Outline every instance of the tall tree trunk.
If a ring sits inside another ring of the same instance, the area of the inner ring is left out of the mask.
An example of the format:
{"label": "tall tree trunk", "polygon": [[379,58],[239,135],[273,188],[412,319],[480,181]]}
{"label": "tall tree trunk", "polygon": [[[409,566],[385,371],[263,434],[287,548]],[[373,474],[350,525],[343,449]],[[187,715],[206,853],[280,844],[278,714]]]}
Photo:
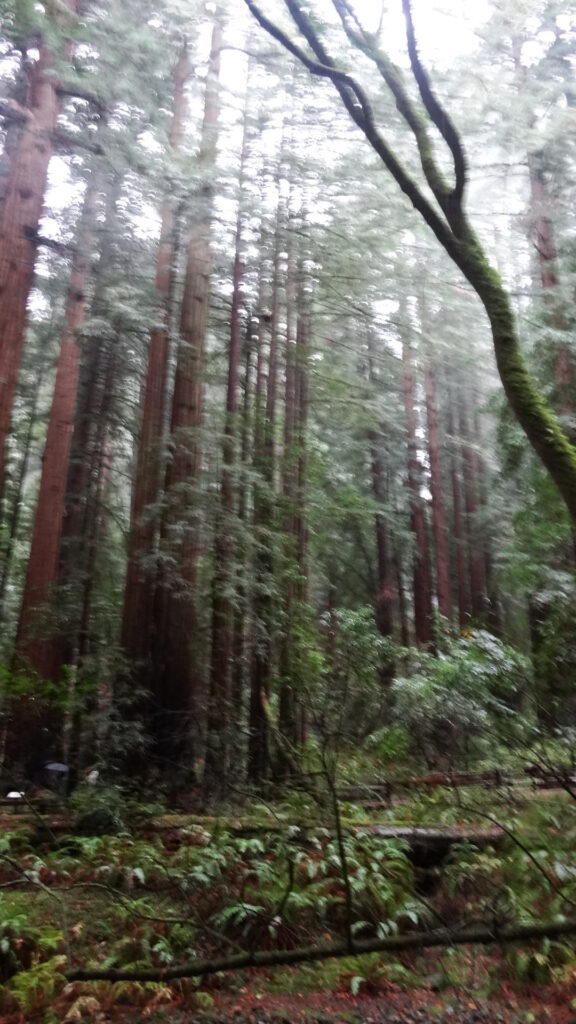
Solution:
{"label": "tall tree trunk", "polygon": [[165,484],[168,506],[162,528],[162,542],[175,566],[176,578],[159,577],[155,598],[154,627],[152,631],[153,669],[151,675],[149,725],[155,758],[171,768],[174,779],[180,773],[189,774],[192,762],[191,729],[198,675],[194,659],[194,645],[197,639],[195,598],[196,568],[198,553],[197,523],[193,513],[202,455],[199,433],[202,421],[204,355],[211,288],[211,227],[219,109],[219,80],[222,39],[221,14],[217,10],[212,34],[199,161],[203,179],[189,233],[170,426],[170,451]]}
{"label": "tall tree trunk", "polygon": [[[293,386],[292,443],[294,447],[294,456],[288,456],[290,466],[286,494],[292,509],[287,525],[293,536],[288,553],[288,581],[286,589],[287,628],[283,641],[283,669],[281,665],[281,683],[278,722],[279,733],[293,753],[292,760],[296,760],[305,737],[305,704],[298,690],[298,680],[295,675],[292,653],[298,645],[297,627],[308,598],[308,578],[307,557],[308,535],[306,516],[307,478],[308,370],[311,336],[310,282],[306,281],[304,261],[300,259],[298,269],[296,338],[294,347]],[[291,766],[286,762],[284,768],[285,775]]]}
{"label": "tall tree trunk", "polygon": [[476,441],[476,448],[474,452],[475,474],[477,482],[478,503],[482,520],[481,547],[481,556],[483,560],[483,572],[485,592],[485,612],[487,624],[495,635],[500,636],[502,632],[502,627],[500,597],[498,590],[497,580],[493,571],[492,544],[492,537],[487,515],[488,509],[489,477],[485,458],[482,453],[486,449],[482,437],[482,431],[480,415],[475,407],[473,421],[474,434]]}
{"label": "tall tree trunk", "polygon": [[556,290],[558,285],[557,266],[557,256],[553,225],[550,215],[552,201],[550,197],[545,172],[545,154],[541,151],[530,153],[528,157],[530,192],[531,219],[542,288],[548,301],[547,321],[558,331],[564,331],[567,335],[566,341],[556,345],[556,354],[554,365],[556,404],[561,415],[567,416],[574,415],[575,403],[573,391],[574,369],[570,353],[569,334],[570,326],[565,317],[558,309],[550,308],[551,293]]}
{"label": "tall tree trunk", "polygon": [[16,480],[10,495],[11,508],[6,517],[6,540],[2,555],[2,568],[0,576],[0,623],[4,622],[5,614],[4,606],[6,595],[7,585],[11,575],[15,544],[17,539],[22,509],[24,486],[27,475],[34,431],[38,421],[38,401],[46,370],[43,362],[37,370],[33,385],[31,400],[31,405],[21,458],[17,469]]}
{"label": "tall tree trunk", "polygon": [[378,506],[384,506],[386,493],[385,478],[385,472],[381,450],[381,438],[377,431],[369,430],[368,435],[370,451],[370,458],[372,489],[373,496],[377,507],[374,519],[375,525],[377,565],[377,591],[375,601],[375,617],[380,634],[384,637],[389,637],[393,635],[392,591],[390,576],[387,529],[383,511],[378,510]]}
{"label": "tall tree trunk", "polygon": [[[254,469],[257,477],[254,488],[254,529],[256,545],[254,599],[254,635],[250,679],[249,725],[247,771],[249,781],[255,785],[261,784],[269,775],[269,727],[264,704],[269,696],[272,670],[274,615],[274,600],[271,589],[274,572],[274,561],[270,533],[276,514],[274,493],[276,466],[276,448],[275,441],[277,398],[277,379],[281,261],[281,237],[280,206],[278,206],[273,244],[270,314],[261,315],[260,321],[255,406],[255,418]],[[265,327],[269,320],[269,339],[266,381],[264,371]],[[261,283],[261,300],[265,292]]]}
{"label": "tall tree trunk", "polygon": [[[59,620],[51,639],[50,651],[46,650],[46,672],[48,679],[61,680],[64,665],[77,665],[82,629],[80,623],[86,588],[92,587],[88,563],[90,546],[87,540],[96,511],[102,457],[103,431],[107,430],[111,386],[115,361],[115,337],[110,334],[100,338],[91,338],[83,348],[79,376],[77,398],[67,475],[64,511],[61,527],[58,574],[59,602]],[[94,277],[94,291],[90,316],[105,318],[107,310],[106,287],[114,271],[113,243],[118,227],[116,209],[121,187],[121,179],[115,174],[106,186],[106,208],[102,247]]]}
{"label": "tall tree trunk", "polygon": [[233,606],[232,593],[235,588],[234,556],[238,559],[237,498],[238,381],[241,352],[242,321],[241,316],[244,269],[242,254],[245,219],[243,192],[248,152],[248,79],[247,86],[239,175],[239,195],[235,242],[235,252],[233,269],[225,421],[222,448],[222,473],[219,511],[216,517],[214,547],[214,575],[212,589],[212,642],[207,727],[207,743],[203,787],[205,800],[220,799],[225,795],[228,774],[229,740],[227,733],[229,727],[230,675],[233,646]]}
{"label": "tall tree trunk", "polygon": [[[6,440],[9,433],[14,395],[20,368],[26,328],[26,308],[33,281],[36,257],[37,237],[47,180],[48,167],[53,151],[53,138],[60,106],[56,88],[57,84],[53,71],[55,58],[47,43],[42,39],[39,48],[39,57],[31,73],[28,106],[21,111],[24,121],[17,147],[12,157],[0,215],[0,483],[4,478]],[[75,11],[75,0],[69,0],[68,6]]]}
{"label": "tall tree trunk", "polygon": [[[233,756],[237,770],[240,765],[240,754],[243,749],[244,691],[247,667],[250,663],[250,646],[248,642],[251,615],[250,600],[251,589],[249,580],[252,576],[252,547],[248,544],[249,550],[245,552],[236,587],[236,604],[234,615],[231,699]],[[252,395],[253,379],[252,364],[256,346],[256,339],[254,331],[254,322],[250,317],[245,339],[242,426],[240,463],[241,473],[238,485],[238,503],[237,516],[240,529],[246,534],[248,527],[250,489],[247,473],[250,466],[253,422]]]}
{"label": "tall tree trunk", "polygon": [[398,597],[398,608],[400,623],[400,637],[402,646],[406,649],[410,647],[410,632],[408,608],[408,604],[406,596],[403,573],[402,557],[399,551],[396,551],[393,557],[393,567],[396,581],[396,585]]}
{"label": "tall tree trunk", "polygon": [[13,117],[7,117],[4,126],[4,147],[0,157],[0,219],[10,180],[10,173],[12,162],[16,155],[21,137],[23,127],[27,119],[26,109],[29,104],[30,72],[27,68],[26,55],[24,49],[20,56],[20,66],[13,83],[9,90],[9,100],[14,106]]}
{"label": "tall tree trunk", "polygon": [[88,180],[83,212],[77,233],[77,243],[68,292],[64,330],[62,335],[51,409],[42,464],[42,471],[16,643],[16,658],[21,665],[28,664],[40,678],[48,679],[52,666],[52,643],[38,630],[37,613],[48,608],[58,576],[59,551],[69,457],[78,387],[80,356],[78,334],[85,317],[86,294],[98,184],[98,178],[95,171]]}
{"label": "tall tree trunk", "polygon": [[[298,709],[303,707],[298,690],[299,681],[297,671],[298,630],[308,598],[306,502],[307,475],[308,366],[310,346],[311,316],[310,282],[307,278],[304,257],[301,249],[302,225],[299,230],[291,232],[288,239],[286,363],[285,417],[282,489],[283,493],[285,549],[282,588],[284,620],[280,649],[280,684],[278,722],[278,732],[283,741],[278,753],[277,776],[282,779],[289,776],[303,740],[303,721]],[[297,238],[300,243],[300,253],[295,252]]]}
{"label": "tall tree trunk", "polygon": [[[530,189],[530,224],[540,276],[540,282],[549,308],[551,294],[558,286],[557,255],[553,223],[550,215],[552,203],[546,178],[546,148],[527,152],[527,159]],[[569,344],[560,343],[557,348],[554,368],[557,408],[562,415],[573,415],[575,407],[573,392],[574,366],[571,359]],[[512,49],[517,89],[522,95],[529,73],[527,68],[522,63],[523,37],[517,35],[512,38]],[[570,326],[565,317],[556,310],[549,309],[548,319],[558,331],[569,331]],[[531,116],[529,128],[534,130],[536,118]]]}
{"label": "tall tree trunk", "polygon": [[444,490],[441,465],[435,375],[428,360],[425,367],[425,387],[428,439],[428,448],[430,464],[430,488],[432,496],[432,510],[436,575],[436,588],[439,612],[446,620],[451,621],[452,617],[451,585],[450,580],[450,560],[444,500]]}
{"label": "tall tree trunk", "polygon": [[459,622],[461,629],[468,623],[472,615],[469,580],[467,568],[467,549],[463,526],[461,456],[460,443],[456,436],[455,429],[456,416],[455,411],[455,400],[454,387],[449,387],[448,419],[447,428],[450,441],[450,455],[453,520],[452,524],[454,541],[456,568]]}
{"label": "tall tree trunk", "polygon": [[[377,566],[377,591],[375,597],[375,617],[380,634],[385,638],[393,635],[392,589],[390,575],[389,546],[384,512],[378,509],[386,504],[386,489],[385,470],[382,453],[382,437],[378,431],[371,429],[367,433],[369,445],[372,492],[376,506],[375,523]],[[368,374],[370,383],[376,388],[378,378],[374,365],[373,341],[370,335],[368,341]],[[387,672],[387,678],[383,678],[383,682],[391,682],[392,674]]]}
{"label": "tall tree trunk", "polygon": [[433,641],[432,596],[426,518],[423,499],[421,493],[422,477],[417,448],[417,423],[413,359],[410,345],[403,343],[403,386],[408,448],[408,479],[411,507],[411,527],[415,544],[413,560],[413,592],[415,640],[418,645],[430,645]]}
{"label": "tall tree trunk", "polygon": [[462,454],[463,474],[464,505],[466,516],[466,528],[468,543],[468,567],[470,586],[471,612],[474,620],[484,622],[487,610],[485,568],[485,555],[481,524],[479,520],[479,502],[477,468],[474,439],[471,435],[468,414],[462,401],[460,405],[459,428]]}
{"label": "tall tree trunk", "polygon": [[[162,207],[160,237],[155,280],[161,324],[151,329],[141,427],[133,489],[126,584],[122,628],[122,642],[129,656],[136,660],[148,654],[154,602],[155,574],[143,564],[146,559],[149,565],[157,543],[158,523],[146,510],[157,501],[160,493],[164,463],[166,396],[172,299],[176,253],[176,219],[173,199],[166,195]],[[170,148],[174,152],[180,147],[186,105],[185,87],[189,71],[188,47],[183,45],[175,72],[173,114],[170,136]]]}

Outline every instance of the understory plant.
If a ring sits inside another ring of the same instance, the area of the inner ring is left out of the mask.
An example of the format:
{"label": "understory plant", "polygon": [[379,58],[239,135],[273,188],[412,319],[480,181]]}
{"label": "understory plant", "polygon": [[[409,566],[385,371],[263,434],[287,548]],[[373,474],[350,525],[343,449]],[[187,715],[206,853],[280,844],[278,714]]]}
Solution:
{"label": "understory plant", "polygon": [[488,740],[512,743],[522,738],[527,724],[522,712],[532,684],[528,660],[517,651],[484,630],[475,630],[456,638],[446,637],[437,656],[420,652],[416,672],[410,676],[397,679],[392,686],[395,723],[404,728],[411,738],[413,747],[430,767],[466,760],[474,754],[481,753]]}

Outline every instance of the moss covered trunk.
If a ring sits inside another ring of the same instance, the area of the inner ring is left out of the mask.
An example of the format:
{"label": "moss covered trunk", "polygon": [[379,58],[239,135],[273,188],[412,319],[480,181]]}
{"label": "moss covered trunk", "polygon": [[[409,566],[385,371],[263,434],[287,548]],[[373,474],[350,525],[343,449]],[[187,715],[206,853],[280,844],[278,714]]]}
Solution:
{"label": "moss covered trunk", "polygon": [[471,229],[467,227],[465,239],[457,251],[456,262],[482,301],[490,322],[498,371],[507,397],[519,423],[556,485],[567,507],[573,523],[576,528],[576,448],[570,442],[528,371],[519,343],[515,322],[509,299],[498,274],[490,265]]}

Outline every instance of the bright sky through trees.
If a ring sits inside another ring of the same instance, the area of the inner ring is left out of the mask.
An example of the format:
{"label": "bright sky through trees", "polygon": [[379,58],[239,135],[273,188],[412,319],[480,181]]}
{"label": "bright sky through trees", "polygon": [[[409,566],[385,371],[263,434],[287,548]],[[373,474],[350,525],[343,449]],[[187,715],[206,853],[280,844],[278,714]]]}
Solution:
{"label": "bright sky through trees", "polygon": [[[458,0],[442,0],[432,3],[428,0],[420,0],[413,5],[414,21],[423,56],[442,64],[448,64],[470,52],[478,43],[476,32],[489,16],[489,10],[486,0],[482,0],[472,5],[463,3]],[[383,7],[383,38],[390,50],[405,52],[405,29],[400,0],[383,3],[379,0],[356,0],[354,7],[364,26],[370,31],[375,31],[379,24]]]}

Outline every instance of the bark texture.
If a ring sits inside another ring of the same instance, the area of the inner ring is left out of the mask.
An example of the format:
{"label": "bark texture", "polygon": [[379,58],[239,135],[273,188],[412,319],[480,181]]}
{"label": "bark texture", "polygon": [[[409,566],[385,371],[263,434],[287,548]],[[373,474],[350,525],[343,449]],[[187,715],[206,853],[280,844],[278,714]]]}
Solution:
{"label": "bark texture", "polygon": [[439,614],[449,621],[452,619],[452,606],[450,572],[450,558],[444,498],[444,488],[441,461],[441,449],[439,435],[435,372],[428,361],[425,367],[425,387],[429,458],[430,464],[430,488],[432,496],[432,511],[436,576],[436,590]]}
{"label": "bark texture", "polygon": [[[141,427],[133,488],[126,585],[122,629],[122,642],[129,656],[135,659],[143,658],[149,653],[150,633],[153,618],[155,573],[149,566],[157,544],[158,520],[148,511],[160,496],[164,463],[166,396],[172,297],[176,254],[176,218],[173,198],[166,196],[162,206],[160,236],[155,283],[158,300],[160,325],[153,328],[150,335]],[[176,152],[181,142],[185,110],[185,86],[189,71],[188,48],[184,45],[175,71],[173,114],[170,135],[170,148]]]}
{"label": "bark texture", "polygon": [[416,644],[429,645],[433,640],[432,594],[426,516],[422,493],[422,476],[417,447],[417,422],[413,357],[409,344],[403,343],[403,386],[408,452],[408,484],[410,493],[411,515],[411,529],[414,537],[413,576],[414,627]]}
{"label": "bark texture", "polygon": [[219,514],[216,519],[216,531],[214,545],[214,573],[212,589],[212,641],[207,729],[207,743],[204,778],[204,799],[221,799],[225,794],[228,775],[229,743],[228,730],[230,718],[231,674],[233,646],[233,595],[236,589],[234,558],[239,562],[238,522],[234,519],[238,508],[238,394],[240,362],[242,350],[242,311],[244,271],[243,256],[245,209],[243,192],[248,154],[248,93],[247,89],[239,174],[239,200],[236,226],[235,251],[232,280],[233,287],[231,308],[224,434],[222,444],[222,471]]}
{"label": "bark texture", "polygon": [[93,223],[98,189],[98,176],[93,173],[88,182],[83,212],[77,233],[76,251],[69,284],[65,318],[42,465],[42,470],[16,643],[17,662],[32,668],[41,678],[49,679],[52,669],[51,640],[43,635],[36,614],[49,609],[52,593],[57,581],[61,533],[69,458],[78,388],[80,359],[79,332],[85,317],[87,284],[89,273]]}
{"label": "bark texture", "polygon": [[150,691],[149,725],[156,757],[161,763],[170,764],[174,771],[189,772],[191,761],[191,728],[198,677],[194,661],[194,645],[197,639],[195,597],[198,550],[197,492],[202,455],[199,433],[202,424],[204,355],[210,302],[212,261],[211,244],[212,201],[219,111],[219,79],[222,42],[221,16],[217,11],[212,34],[199,161],[203,179],[188,236],[185,276],[170,423],[169,453],[165,484],[167,509],[162,526],[161,550],[173,564],[175,573],[160,573],[155,598],[153,649]]}
{"label": "bark texture", "polygon": [[[23,121],[19,138],[14,150],[3,190],[3,201],[0,213],[0,481],[4,480],[4,469],[12,409],[25,338],[27,304],[33,281],[36,256],[38,227],[42,211],[49,163],[53,152],[53,139],[60,107],[54,70],[55,56],[47,44],[41,40],[38,59],[31,73],[27,106],[21,109]],[[75,0],[69,0],[67,7],[75,11]]]}

